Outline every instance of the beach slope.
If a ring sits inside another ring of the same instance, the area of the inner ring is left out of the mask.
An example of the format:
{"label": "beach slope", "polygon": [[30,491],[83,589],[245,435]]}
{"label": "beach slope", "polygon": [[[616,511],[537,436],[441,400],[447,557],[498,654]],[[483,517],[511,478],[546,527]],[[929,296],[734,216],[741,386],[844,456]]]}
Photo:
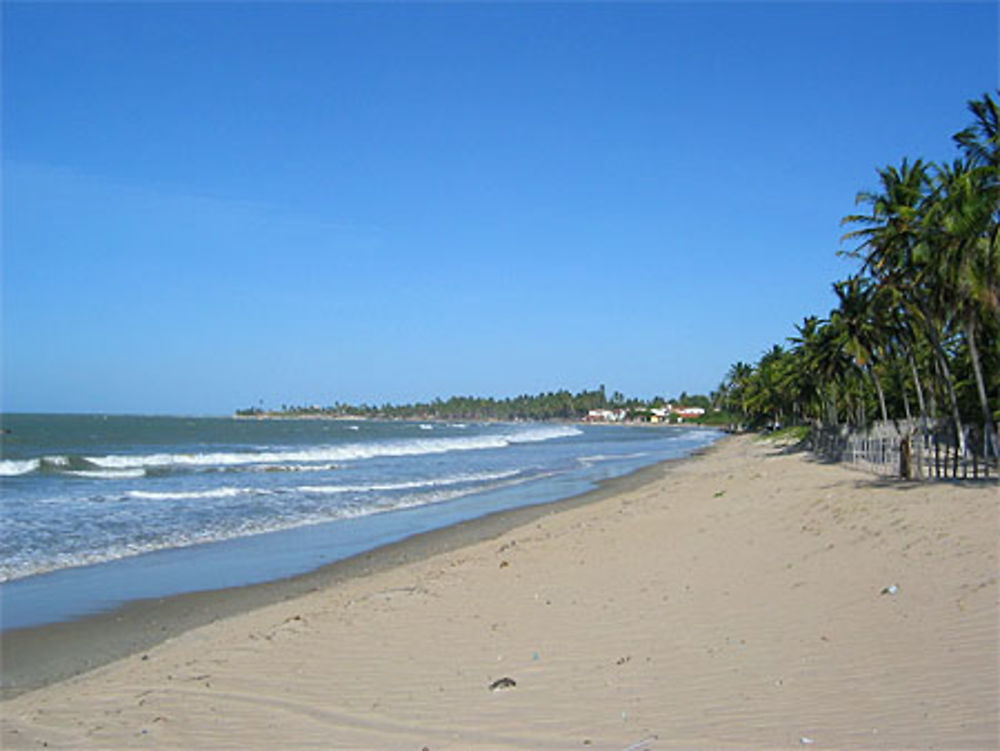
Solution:
{"label": "beach slope", "polygon": [[492,539],[373,573],[206,625],[88,673],[2,703],[4,748],[260,748],[560,749],[789,748],[998,748],[998,487],[994,484],[923,484],[890,482],[743,436],[726,438],[698,457],[666,465],[654,480],[599,500],[546,515]]}

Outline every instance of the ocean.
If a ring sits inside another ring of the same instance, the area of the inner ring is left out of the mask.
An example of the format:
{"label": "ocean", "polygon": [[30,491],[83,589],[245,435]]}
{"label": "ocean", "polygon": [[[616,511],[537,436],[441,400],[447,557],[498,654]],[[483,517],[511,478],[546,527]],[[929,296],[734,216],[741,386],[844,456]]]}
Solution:
{"label": "ocean", "polygon": [[0,464],[0,628],[5,629],[69,619],[119,606],[130,600],[252,583],[294,575],[414,534],[508,508],[567,498],[593,488],[598,482],[662,460],[683,456],[719,438],[715,431],[691,428],[534,423],[422,422],[11,414],[3,417],[4,436]]}

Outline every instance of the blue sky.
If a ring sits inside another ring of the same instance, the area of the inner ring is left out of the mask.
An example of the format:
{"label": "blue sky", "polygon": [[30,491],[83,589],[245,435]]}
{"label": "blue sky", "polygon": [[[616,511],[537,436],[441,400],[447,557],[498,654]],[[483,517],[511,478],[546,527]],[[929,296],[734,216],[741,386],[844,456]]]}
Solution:
{"label": "blue sky", "polygon": [[4,410],[221,414],[252,404],[409,401],[456,394],[505,395],[599,385],[637,396],[710,391],[735,360],[753,361],[806,315],[827,313],[834,303],[829,284],[854,268],[835,253],[857,190],[874,187],[876,167],[911,157],[951,159],[951,134],[967,125],[966,102],[998,86],[998,6],[994,2],[966,3],[299,4],[221,3],[3,4],[3,233],[2,406]]}

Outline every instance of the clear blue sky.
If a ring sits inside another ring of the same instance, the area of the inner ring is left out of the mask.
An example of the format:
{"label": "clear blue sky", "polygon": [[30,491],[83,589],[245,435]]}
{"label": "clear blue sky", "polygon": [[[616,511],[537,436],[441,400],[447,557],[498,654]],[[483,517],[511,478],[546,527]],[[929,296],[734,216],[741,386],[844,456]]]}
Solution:
{"label": "clear blue sky", "polygon": [[3,4],[3,410],[222,413],[253,404],[408,401],[456,394],[499,395],[605,385],[633,396],[710,391],[735,360],[753,361],[808,314],[825,315],[834,304],[829,284],[854,268],[835,253],[856,192],[875,185],[875,168],[908,156],[947,160],[955,155],[949,136],[969,123],[965,103],[998,86],[998,6],[995,2],[523,4],[216,3]]}

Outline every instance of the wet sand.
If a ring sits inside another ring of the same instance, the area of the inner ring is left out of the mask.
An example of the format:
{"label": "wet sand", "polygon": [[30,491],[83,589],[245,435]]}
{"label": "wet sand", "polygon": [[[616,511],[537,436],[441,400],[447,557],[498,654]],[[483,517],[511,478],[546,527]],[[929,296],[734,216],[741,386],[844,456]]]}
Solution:
{"label": "wet sand", "polygon": [[186,631],[231,616],[293,598],[358,577],[382,571],[498,536],[557,510],[566,510],[631,490],[663,476],[681,458],[646,467],[624,476],[602,481],[595,490],[570,498],[502,511],[419,534],[325,566],[308,573],[259,584],[133,601],[118,609],[84,618],[8,631],[2,635],[0,697],[5,699],[60,681],[149,648]]}
{"label": "wet sand", "polygon": [[[288,582],[138,604],[134,612],[62,627],[62,635],[36,628],[4,639],[4,671],[20,662],[25,681],[48,682],[68,672],[40,670],[30,652],[52,654],[53,665],[88,651],[122,658],[3,702],[3,748],[369,748],[798,748],[997,748],[998,739],[998,485],[982,483],[897,484],[746,438],[727,438],[695,459],[651,467],[575,501],[513,511],[425,535]],[[504,677],[516,684],[490,691]]]}

